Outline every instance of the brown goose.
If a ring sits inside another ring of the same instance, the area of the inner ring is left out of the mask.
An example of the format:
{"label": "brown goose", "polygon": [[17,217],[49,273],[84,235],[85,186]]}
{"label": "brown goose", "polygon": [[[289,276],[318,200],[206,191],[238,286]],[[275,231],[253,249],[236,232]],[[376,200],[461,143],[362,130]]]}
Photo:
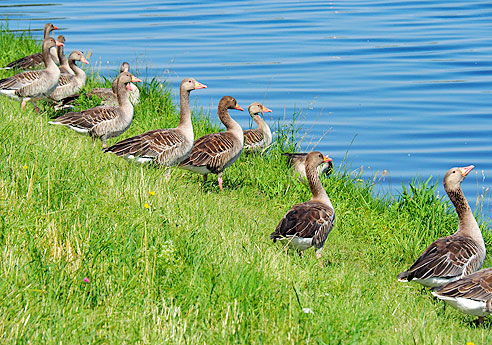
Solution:
{"label": "brown goose", "polygon": [[[305,164],[308,153],[283,153],[283,155],[287,157],[289,165],[291,166],[294,173],[297,176],[302,180],[306,179],[306,175]],[[323,163],[318,166],[318,172],[321,177],[325,173],[329,176],[333,170],[333,161],[329,161],[328,163]]]}
{"label": "brown goose", "polygon": [[[17,60],[10,63],[4,69],[18,68],[16,69],[28,69],[38,67],[43,65],[44,61],[42,53],[34,53],[36,54],[29,55]],[[59,28],[50,23],[46,23],[44,27],[44,40],[50,37],[50,32]],[[54,52],[51,53],[53,60],[56,64],[59,64],[59,60],[55,50]]]}
{"label": "brown goose", "polygon": [[261,115],[266,112],[271,112],[273,111],[257,102],[253,102],[248,108],[249,113],[258,126],[257,129],[244,130],[244,150],[252,152],[259,151],[266,149],[272,142],[272,134],[270,129],[268,125],[264,120]]}
{"label": "brown goose", "polygon": [[[70,68],[68,60],[64,54],[64,51],[63,46],[59,46],[58,48],[57,46],[57,54],[60,64],[59,68],[60,68],[61,75],[67,74],[70,75],[75,75],[75,72]],[[60,43],[65,43],[65,38],[62,34],[57,37],[57,41],[62,42]]]}
{"label": "brown goose", "polygon": [[185,78],[180,85],[180,122],[177,128],[167,129],[156,129],[124,140],[104,150],[104,152],[112,152],[119,156],[141,163],[153,162],[159,165],[166,166],[172,166],[178,164],[184,159],[188,157],[192,148],[194,139],[189,100],[190,91],[197,89],[206,88],[206,85],[202,84],[191,78]]}
{"label": "brown goose", "polygon": [[31,101],[34,105],[37,111],[39,112],[36,102],[37,100],[45,98],[53,92],[57,86],[60,75],[60,70],[54,62],[50,54],[50,50],[54,51],[56,46],[63,45],[63,43],[58,42],[50,37],[43,41],[43,58],[46,65],[46,69],[33,71],[27,71],[5,79],[0,80],[0,93],[5,95],[22,101],[21,109],[24,109],[27,101]]}
{"label": "brown goose", "polygon": [[331,158],[324,156],[319,152],[315,151],[308,154],[306,161],[306,174],[312,194],[311,200],[306,202],[297,204],[292,207],[282,219],[270,237],[274,242],[277,240],[286,240],[300,252],[313,246],[316,248],[317,258],[320,259],[323,247],[328,235],[332,229],[335,221],[335,212],[332,204],[320,181],[317,169],[320,164],[330,162]]}
{"label": "brown goose", "polygon": [[445,285],[432,292],[433,295],[466,314],[478,316],[478,323],[483,324],[483,317],[492,313],[492,268],[488,268],[473,273],[458,280]]}
{"label": "brown goose", "polygon": [[74,95],[84,86],[87,78],[85,73],[82,69],[77,66],[75,62],[78,61],[87,64],[89,63],[83,54],[79,50],[75,50],[71,52],[68,60],[69,62],[70,70],[74,71],[76,75],[64,74],[61,75],[57,87],[48,97],[54,101],[61,101],[61,100]]}
{"label": "brown goose", "polygon": [[129,100],[129,93],[127,90],[131,89],[131,82],[140,82],[141,80],[135,77],[128,72],[123,72],[118,77],[117,88],[119,107],[99,107],[93,108],[79,112],[74,112],[68,113],[59,117],[54,120],[49,122],[51,124],[67,126],[79,133],[91,135],[94,138],[100,138],[103,143],[103,147],[106,147],[106,142],[108,138],[115,137],[126,131],[129,127],[133,119],[133,107]]}
{"label": "brown goose", "polygon": [[444,187],[457,212],[459,220],[458,230],[452,235],[441,238],[432,243],[420,256],[410,268],[398,275],[398,281],[414,281],[428,287],[438,287],[459,279],[476,271],[482,267],[486,253],[486,249],[482,235],[474,216],[461,188],[461,182],[475,166],[471,165],[467,167],[449,169],[445,175],[443,181]]}
{"label": "brown goose", "polygon": [[227,109],[243,110],[232,96],[224,96],[220,101],[218,107],[218,115],[221,121],[227,128],[226,132],[208,134],[200,138],[194,142],[190,156],[180,163],[180,167],[203,175],[206,182],[208,173],[213,173],[218,174],[219,189],[223,190],[222,174],[225,169],[236,161],[243,149],[244,138],[242,129],[238,123],[232,119]]}
{"label": "brown goose", "polygon": [[[117,81],[115,79],[112,84],[112,88],[94,88],[86,95],[90,97],[92,96],[96,96],[102,99],[102,105],[111,106],[116,106],[118,103],[116,92]],[[130,90],[130,101],[135,107],[139,102],[139,89],[135,86],[131,92]],[[120,68],[120,73],[125,72],[129,72],[130,67],[128,62],[123,62]]]}

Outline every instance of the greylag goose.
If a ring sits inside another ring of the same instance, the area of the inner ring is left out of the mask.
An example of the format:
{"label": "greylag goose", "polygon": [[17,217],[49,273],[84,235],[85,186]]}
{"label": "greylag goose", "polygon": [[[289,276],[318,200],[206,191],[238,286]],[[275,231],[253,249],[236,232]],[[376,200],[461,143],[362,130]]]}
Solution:
{"label": "greylag goose", "polygon": [[224,96],[220,101],[218,107],[218,115],[221,121],[227,128],[226,132],[208,134],[200,138],[193,143],[193,147],[190,156],[180,163],[179,167],[203,175],[205,182],[207,179],[207,174],[213,173],[218,175],[218,181],[220,189],[223,190],[223,186],[222,174],[224,170],[236,161],[243,149],[244,138],[242,129],[238,123],[232,119],[227,109],[243,110],[232,96]]}
{"label": "greylag goose", "polygon": [[449,304],[453,307],[468,315],[478,316],[478,323],[483,324],[483,317],[492,313],[492,268],[488,268],[473,273],[458,280],[445,285],[432,292],[433,295]]}
{"label": "greylag goose", "polygon": [[83,54],[79,50],[75,50],[71,52],[68,60],[69,62],[70,70],[74,71],[76,75],[62,74],[60,77],[58,84],[56,88],[48,97],[54,101],[61,101],[61,100],[74,95],[85,85],[87,77],[85,72],[81,68],[77,66],[75,62],[79,61],[85,64],[89,63]]}
{"label": "greylag goose", "polygon": [[273,111],[257,102],[253,102],[248,108],[249,113],[258,126],[257,129],[244,130],[244,150],[252,152],[256,151],[260,151],[266,149],[272,142],[272,134],[270,129],[268,125],[264,120],[261,115],[266,112],[271,112]]}
{"label": "greylag goose", "polygon": [[180,85],[180,122],[177,128],[152,130],[142,134],[123,140],[108,148],[104,149],[104,152],[112,152],[119,156],[141,163],[153,162],[160,165],[169,167],[178,164],[190,155],[194,139],[189,100],[189,95],[192,90],[206,88],[206,85],[202,84],[191,78],[185,78]]}
{"label": "greylag goose", "polygon": [[[289,165],[291,166],[294,173],[298,178],[302,180],[306,179],[306,175],[305,164],[308,153],[283,153],[283,155],[287,157]],[[330,175],[333,170],[333,162],[331,159],[329,162],[320,164],[317,169],[320,176],[324,174]]]}
{"label": "greylag goose", "polygon": [[[28,69],[37,67],[42,65],[44,62],[43,53],[34,53],[36,54],[29,55],[8,64],[4,69],[10,69],[14,68],[21,69]],[[43,40],[44,40],[50,37],[50,33],[54,30],[59,28],[50,23],[46,23],[44,27],[44,35]],[[56,64],[59,64],[59,60],[56,51],[50,52],[52,56],[53,60]]]}
{"label": "greylag goose", "polygon": [[[116,93],[116,78],[112,84],[112,88],[95,88],[91,90],[92,91],[87,94],[90,98],[92,96],[96,96],[102,99],[102,105],[110,106],[114,106],[118,104]],[[139,102],[139,89],[135,86],[131,92],[130,90],[130,101],[135,107]],[[129,72],[130,67],[128,62],[123,62],[120,68],[120,73],[125,72]]]}
{"label": "greylag goose", "polygon": [[50,50],[55,50],[55,47],[64,44],[54,40],[53,38],[49,37],[43,41],[43,58],[47,69],[32,71],[27,71],[5,79],[0,80],[0,93],[5,95],[22,101],[21,109],[23,110],[27,101],[31,101],[34,105],[37,111],[39,112],[36,102],[37,100],[45,98],[53,92],[57,86],[60,75],[60,71],[58,67],[54,62],[50,54]]}
{"label": "greylag goose", "polygon": [[119,107],[97,107],[79,112],[73,112],[65,114],[49,122],[50,124],[67,126],[79,133],[87,134],[95,138],[100,138],[105,148],[107,138],[116,137],[126,131],[129,127],[133,119],[133,107],[129,100],[129,93],[127,90],[131,89],[131,82],[138,82],[142,81],[128,72],[123,72],[118,77],[117,90]]}
{"label": "greylag goose", "polygon": [[[70,68],[68,60],[64,54],[64,51],[63,46],[59,46],[58,48],[57,46],[57,55],[59,60],[60,66],[59,66],[61,74],[62,75],[66,74],[71,75],[75,75],[75,72]],[[57,37],[57,41],[58,41],[65,44],[65,38],[62,34]]]}
{"label": "greylag goose", "polygon": [[274,242],[277,240],[285,240],[300,252],[314,246],[316,249],[316,256],[320,260],[323,247],[328,235],[332,230],[335,220],[335,212],[332,204],[320,181],[317,168],[321,164],[331,161],[331,158],[324,156],[319,152],[315,151],[308,154],[306,161],[306,174],[312,194],[311,200],[293,206],[282,219],[270,237]]}
{"label": "greylag goose", "polygon": [[457,231],[452,235],[441,238],[432,243],[420,256],[410,268],[398,275],[398,281],[414,281],[428,287],[438,287],[459,279],[476,271],[482,267],[486,254],[486,250],[482,234],[469,205],[461,188],[461,183],[474,166],[470,165],[466,167],[458,167],[448,170],[443,179],[443,185],[458,214],[459,222]]}

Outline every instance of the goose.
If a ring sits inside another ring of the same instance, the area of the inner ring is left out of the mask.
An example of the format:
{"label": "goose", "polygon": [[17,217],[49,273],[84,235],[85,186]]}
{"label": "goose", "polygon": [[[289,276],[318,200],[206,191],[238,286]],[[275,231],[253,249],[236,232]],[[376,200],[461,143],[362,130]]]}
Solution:
{"label": "goose", "polygon": [[218,181],[220,189],[223,190],[223,184],[222,175],[223,171],[237,160],[243,149],[244,138],[242,129],[238,123],[232,119],[229,114],[228,109],[244,110],[237,103],[236,99],[230,96],[224,96],[220,101],[218,107],[218,115],[221,121],[227,128],[226,132],[208,134],[200,138],[193,143],[193,147],[189,157],[183,160],[178,166],[182,168],[202,175],[206,182],[208,173],[213,173],[218,175]]}
{"label": "goose", "polygon": [[249,113],[258,126],[258,128],[244,131],[244,150],[252,152],[259,151],[267,148],[272,142],[272,134],[270,129],[268,125],[264,120],[261,115],[266,112],[272,112],[272,110],[268,108],[257,102],[253,102],[248,108]]}
{"label": "goose", "polygon": [[128,90],[132,89],[131,82],[138,82],[142,81],[128,72],[123,72],[118,76],[117,89],[118,100],[119,104],[118,107],[97,107],[79,112],[73,112],[65,114],[49,122],[50,124],[66,126],[82,134],[87,134],[95,138],[100,138],[105,148],[106,146],[107,138],[117,137],[128,129],[133,119],[133,107],[129,100],[129,94]]}
{"label": "goose", "polygon": [[[58,48],[57,46],[57,54],[60,65],[59,67],[60,69],[61,75],[67,74],[70,75],[75,75],[75,72],[70,68],[68,60],[64,54],[64,51],[63,46],[59,46]],[[57,37],[57,41],[58,41],[65,44],[65,38],[62,34]]]}
{"label": "goose", "polygon": [[[10,69],[14,68],[21,69],[28,69],[37,67],[41,66],[44,62],[43,55],[42,53],[36,53],[24,57],[8,64],[4,69]],[[46,23],[44,27],[44,35],[43,40],[44,40],[50,37],[50,33],[54,30],[59,29],[51,23]],[[50,52],[54,62],[59,65],[59,60],[55,50],[54,52]]]}
{"label": "goose", "polygon": [[334,225],[335,219],[335,211],[331,202],[319,179],[317,168],[320,164],[330,162],[332,159],[326,156],[317,151],[307,154],[305,171],[312,194],[311,200],[294,205],[284,216],[270,237],[275,242],[278,240],[285,240],[296,249],[299,253],[313,246],[316,248],[316,255],[319,260],[325,242]]}
{"label": "goose", "polygon": [[111,152],[115,154],[140,163],[154,162],[156,164],[168,167],[178,164],[190,155],[194,139],[189,100],[191,90],[206,88],[206,85],[202,84],[191,78],[184,78],[180,85],[180,122],[177,128],[167,129],[157,129],[123,140],[108,148],[104,149],[104,152]]}
{"label": "goose", "polygon": [[456,167],[448,170],[443,179],[443,184],[446,192],[455,207],[459,219],[458,230],[453,234],[436,240],[426,249],[409,269],[398,275],[398,280],[404,282],[414,281],[428,287],[435,288],[459,279],[476,271],[482,267],[486,254],[486,250],[482,234],[464,194],[461,188],[461,182],[475,166],[471,165],[466,167]]}
{"label": "goose", "polygon": [[58,85],[54,91],[49,95],[49,98],[54,101],[60,101],[74,95],[85,85],[87,77],[85,72],[81,68],[77,66],[75,62],[79,61],[85,64],[89,64],[83,53],[77,50],[71,51],[68,61],[70,70],[74,71],[75,75],[66,74],[62,74],[59,80]]}
{"label": "goose", "polygon": [[[118,102],[116,94],[116,78],[112,84],[112,88],[95,88],[91,90],[88,94],[89,97],[96,96],[102,99],[102,105],[111,106],[117,106]],[[135,86],[131,92],[130,90],[130,101],[135,107],[139,102],[139,95],[140,97],[139,89]],[[123,62],[120,68],[120,73],[125,72],[129,72],[130,67],[128,62]]]}
{"label": "goose", "polygon": [[449,283],[431,292],[434,296],[444,301],[464,313],[469,315],[478,316],[478,323],[482,325],[484,317],[492,313],[492,268],[488,268],[473,273],[455,281]]}
{"label": "goose", "polygon": [[[301,180],[303,181],[306,179],[306,175],[305,164],[308,153],[284,153],[282,154],[288,158],[288,162],[292,169],[294,174]],[[329,161],[328,163],[321,163],[317,169],[320,176],[325,174],[329,176],[333,170],[333,161]]]}
{"label": "goose", "polygon": [[57,86],[60,75],[60,71],[50,55],[50,50],[55,50],[55,46],[64,45],[50,37],[43,41],[43,58],[45,62],[46,68],[42,70],[28,71],[0,80],[0,93],[21,101],[21,109],[23,110],[27,101],[31,101],[34,105],[36,109],[39,113],[39,109],[36,104],[37,100],[45,98],[53,92]]}

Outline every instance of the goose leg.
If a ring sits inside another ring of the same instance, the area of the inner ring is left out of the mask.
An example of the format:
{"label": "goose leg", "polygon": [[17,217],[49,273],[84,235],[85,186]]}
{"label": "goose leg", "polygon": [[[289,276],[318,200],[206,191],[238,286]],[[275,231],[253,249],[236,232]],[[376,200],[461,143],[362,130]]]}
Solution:
{"label": "goose leg", "polygon": [[208,175],[206,174],[204,174],[203,177],[203,181],[206,182],[207,180]]}
{"label": "goose leg", "polygon": [[484,321],[484,317],[483,316],[479,316],[477,321],[478,325],[483,325]]}
{"label": "goose leg", "polygon": [[23,100],[21,104],[21,110],[25,110],[24,109],[26,105],[26,101]]}
{"label": "goose leg", "polygon": [[219,186],[221,191],[223,191],[223,186],[222,173],[219,173],[218,176],[218,180]]}

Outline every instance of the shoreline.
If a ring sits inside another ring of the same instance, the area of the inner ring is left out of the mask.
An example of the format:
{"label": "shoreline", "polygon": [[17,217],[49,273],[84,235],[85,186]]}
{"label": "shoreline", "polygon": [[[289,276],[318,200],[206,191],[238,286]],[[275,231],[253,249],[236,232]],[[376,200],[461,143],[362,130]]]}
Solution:
{"label": "shoreline", "polygon": [[[395,275],[412,262],[435,238],[455,232],[457,217],[444,198],[437,198],[432,186],[417,185],[413,192],[393,201],[374,197],[370,180],[358,181],[343,167],[322,182],[335,207],[337,217],[334,229],[328,237],[323,254],[324,267],[320,269],[312,249],[301,257],[271,242],[268,236],[291,205],[309,199],[309,189],[289,174],[281,153],[295,146],[295,124],[278,129],[281,139],[266,156],[243,156],[224,173],[225,192],[219,192],[215,177],[203,184],[199,175],[172,168],[170,181],[164,181],[164,170],[140,166],[101,152],[101,144],[64,128],[56,128],[47,124],[52,110],[37,115],[29,104],[28,111],[20,112],[20,104],[2,97],[0,130],[6,140],[0,141],[0,198],[2,221],[0,232],[0,342],[69,343],[101,341],[111,343],[133,342],[191,344],[240,342],[245,343],[369,343],[400,344],[427,343],[431,338],[435,344],[492,342],[492,337],[487,330],[468,326],[472,318],[437,303],[417,285],[397,283]],[[111,143],[151,129],[173,127],[179,121],[171,91],[154,82],[141,87],[141,103],[135,109],[135,117],[130,129]],[[208,118],[205,113],[194,114],[195,138],[219,129],[212,109]],[[479,222],[487,245],[492,241],[489,225]],[[14,53],[2,47],[1,64]],[[88,74],[88,87],[100,85]],[[487,256],[484,267],[488,267],[492,262]],[[20,42],[16,35],[10,42]]]}

